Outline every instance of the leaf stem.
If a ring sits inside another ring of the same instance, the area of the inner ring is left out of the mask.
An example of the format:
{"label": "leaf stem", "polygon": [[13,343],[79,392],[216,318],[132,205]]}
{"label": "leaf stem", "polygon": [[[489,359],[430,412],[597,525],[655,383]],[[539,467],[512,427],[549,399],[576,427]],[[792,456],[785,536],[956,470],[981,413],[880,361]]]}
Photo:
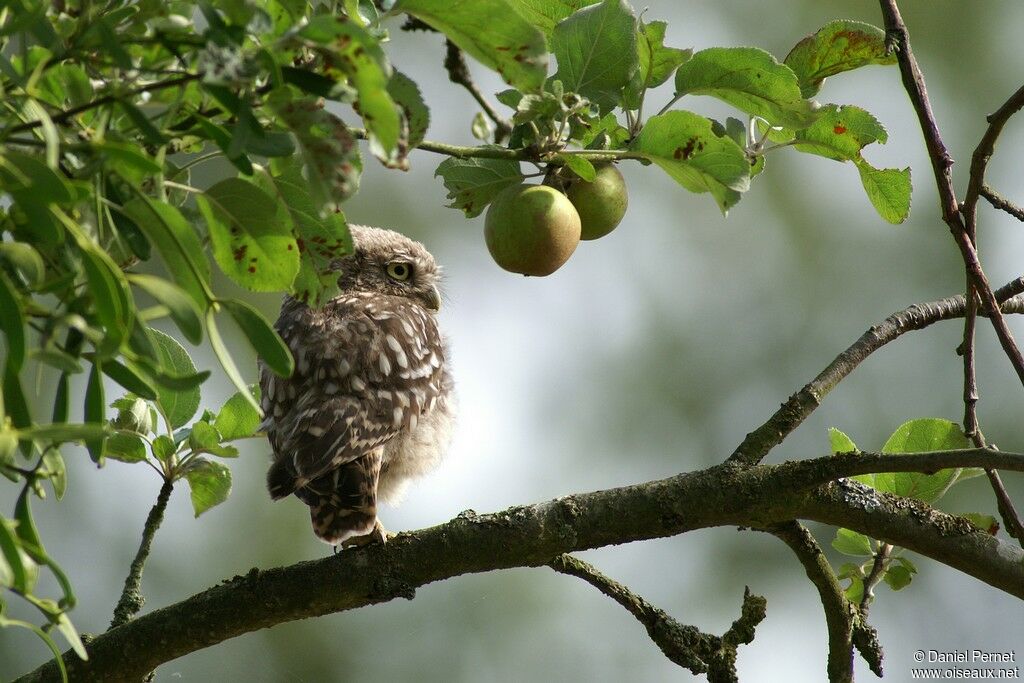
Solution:
{"label": "leaf stem", "polygon": [[144,597],[141,591],[141,579],[145,564],[151,549],[153,538],[163,519],[164,513],[174,485],[171,480],[165,479],[157,498],[146,520],[140,545],[132,563],[120,598],[114,610],[113,618],[109,628],[114,629],[130,621],[141,609],[144,603]]}

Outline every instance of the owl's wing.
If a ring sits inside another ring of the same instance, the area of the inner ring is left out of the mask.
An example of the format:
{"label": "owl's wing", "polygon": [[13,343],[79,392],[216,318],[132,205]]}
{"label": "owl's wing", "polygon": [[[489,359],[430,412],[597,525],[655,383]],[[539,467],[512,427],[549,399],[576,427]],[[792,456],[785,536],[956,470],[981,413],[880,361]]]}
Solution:
{"label": "owl's wing", "polygon": [[379,300],[360,297],[337,299],[323,311],[300,310],[296,316],[283,316],[277,328],[295,357],[296,369],[292,378],[282,379],[264,370],[261,378],[268,431],[277,458],[268,475],[268,486],[274,499],[286,496],[317,478],[384,445],[406,428],[414,428],[421,414],[430,410],[442,391],[444,351],[434,320],[417,306],[396,298],[383,305]]}

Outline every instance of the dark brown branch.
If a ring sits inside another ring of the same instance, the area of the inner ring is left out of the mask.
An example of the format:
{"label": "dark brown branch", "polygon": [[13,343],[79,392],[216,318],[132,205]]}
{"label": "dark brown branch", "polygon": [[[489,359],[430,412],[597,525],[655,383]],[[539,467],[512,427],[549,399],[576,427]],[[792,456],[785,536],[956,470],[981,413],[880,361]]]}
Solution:
{"label": "dark brown branch", "polygon": [[985,187],[985,175],[988,164],[994,152],[996,143],[1005,125],[1012,116],[1024,108],[1024,85],[1010,96],[998,110],[987,117],[989,125],[978,145],[973,152],[968,185],[963,204],[963,214],[969,226],[976,223],[976,204]]}
{"label": "dark brown branch", "polygon": [[[959,318],[964,315],[966,305],[964,295],[958,295],[937,301],[916,304],[892,314],[880,323],[871,327],[855,342],[835,359],[815,378],[787,400],[767,422],[748,434],[727,461],[744,466],[759,463],[769,451],[779,444],[813,412],[830,391],[872,353],[908,332],[923,329],[939,321]],[[998,301],[1002,302],[1001,310],[1006,313],[1024,313],[1024,300],[1010,298],[1024,291],[1024,278],[1017,278],[995,292]]]}
{"label": "dark brown branch", "polygon": [[[737,645],[751,643],[756,626],[765,618],[765,599],[745,591],[741,617],[732,626],[726,636],[720,637],[704,633],[695,627],[682,624],[623,585],[605,576],[588,563],[568,555],[560,555],[547,564],[555,571],[580,578],[620,604],[644,626],[649,636],[668,659],[695,674],[706,673],[710,683],[736,683],[735,664]],[[729,633],[746,635],[742,637],[734,636],[726,640]]]}
{"label": "dark brown branch", "polygon": [[446,54],[444,65],[449,77],[450,81],[465,88],[479,105],[487,116],[495,125],[494,144],[500,144],[511,134],[512,126],[510,122],[500,115],[478,88],[472,78],[462,52],[451,40],[446,40]]}
{"label": "dark brown branch", "polygon": [[[1024,600],[1024,549],[1006,544],[960,518],[939,512],[917,501],[884,494],[846,478],[814,489],[814,482],[858,472],[867,461],[878,471],[975,465],[994,457],[994,467],[1024,470],[1024,457],[977,450],[892,457],[848,454],[801,462],[744,468],[725,465],[632,486],[575,495],[483,516],[468,511],[446,524],[397,536],[387,543],[295,565],[262,571],[255,569],[170,606],[140,616],[93,639],[88,645],[89,661],[66,657],[72,680],[135,681],[165,662],[236,636],[289,621],[343,611],[403,597],[411,600],[419,586],[465,574],[515,567],[547,565],[555,556],[580,550],[680,534],[695,529],[729,525],[762,527],[795,519],[807,519],[848,528],[932,558]],[[19,680],[28,681],[55,680],[60,676],[52,662]],[[727,635],[740,640],[740,631]]]}
{"label": "dark brown branch", "polygon": [[853,607],[846,598],[843,590],[832,568],[817,542],[808,530],[797,521],[769,526],[766,530],[780,539],[793,551],[804,568],[808,578],[817,589],[824,611],[829,638],[829,650],[827,671],[829,683],[847,683],[854,680],[853,659]]}
{"label": "dark brown branch", "polygon": [[[50,117],[54,123],[64,123],[81,113],[115,102],[121,99],[130,98],[143,93],[157,91],[189,83],[202,77],[202,74],[189,74],[179,78],[156,82],[123,93],[111,94],[58,113]],[[37,120],[24,123],[6,129],[0,130],[0,138],[4,138],[9,135],[35,129],[41,126],[42,122]]]}
{"label": "dark brown branch", "polygon": [[942,141],[927,93],[923,76],[910,45],[909,33],[897,6],[896,0],[880,0],[888,40],[895,50],[904,86],[919,120],[933,169],[943,217],[959,249],[968,275],[980,297],[1002,347],[1022,383],[1024,383],[1024,359],[999,309],[997,301],[980,263],[972,236],[964,222],[953,186],[951,168],[954,163]]}
{"label": "dark brown branch", "polygon": [[1024,209],[1005,198],[987,184],[983,184],[979,192],[992,206],[1008,213],[1019,221],[1024,221]]}
{"label": "dark brown branch", "polygon": [[859,607],[859,611],[862,617],[866,618],[869,612],[870,605],[874,598],[874,589],[884,577],[888,559],[893,547],[889,544],[883,542],[875,554],[869,574],[863,580],[863,593]]}
{"label": "dark brown branch", "polygon": [[1016,539],[1024,546],[1024,524],[1003,484],[998,472],[992,469],[986,469],[986,475],[989,480],[996,498],[998,510],[1003,521],[1007,534]]}
{"label": "dark brown branch", "polygon": [[142,539],[135,557],[131,563],[129,573],[126,578],[121,596],[115,608],[109,628],[113,629],[126,623],[143,608],[145,600],[141,590],[141,580],[145,564],[151,549],[153,538],[162,521],[173,487],[172,481],[165,479],[157,498],[147,517],[144,527]]}

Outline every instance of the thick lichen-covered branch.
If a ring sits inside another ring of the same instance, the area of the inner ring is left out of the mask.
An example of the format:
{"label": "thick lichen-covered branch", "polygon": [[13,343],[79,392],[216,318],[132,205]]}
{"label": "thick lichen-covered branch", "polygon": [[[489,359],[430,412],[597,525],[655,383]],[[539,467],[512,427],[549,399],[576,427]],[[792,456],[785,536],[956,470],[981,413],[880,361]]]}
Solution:
{"label": "thick lichen-covered branch", "polygon": [[766,617],[766,600],[750,593],[749,588],[745,591],[741,616],[732,626],[725,636],[720,637],[702,632],[694,626],[684,625],[625,586],[605,576],[590,564],[569,555],[560,555],[547,564],[554,570],[586,581],[622,606],[644,626],[652,640],[668,659],[695,674],[706,673],[710,683],[734,683],[738,680],[735,667],[738,645],[752,643],[755,627]]}
{"label": "thick lichen-covered branch", "polygon": [[[399,598],[413,598],[418,587],[461,575],[515,567],[546,565],[559,555],[585,549],[675,535],[701,528],[734,525],[761,527],[794,519],[807,519],[845,527],[903,547],[946,564],[1014,596],[1024,599],[1024,550],[1002,542],[963,519],[939,512],[920,502],[883,494],[846,478],[821,486],[814,482],[859,470],[858,453],[800,462],[744,468],[723,465],[647,483],[575,495],[486,515],[465,512],[446,524],[397,536],[387,543],[281,568],[250,571],[168,607],[143,615],[92,640],[87,647],[91,659],[82,662],[72,655],[65,656],[73,680],[135,681],[165,662],[236,636],[289,621],[353,609]],[[978,450],[941,455],[928,461],[923,455],[888,456],[888,466],[931,469],[954,464],[973,466],[991,454]],[[51,662],[20,680],[29,681],[58,680],[57,667]],[[1024,470],[1023,457],[1000,454],[999,468]]]}

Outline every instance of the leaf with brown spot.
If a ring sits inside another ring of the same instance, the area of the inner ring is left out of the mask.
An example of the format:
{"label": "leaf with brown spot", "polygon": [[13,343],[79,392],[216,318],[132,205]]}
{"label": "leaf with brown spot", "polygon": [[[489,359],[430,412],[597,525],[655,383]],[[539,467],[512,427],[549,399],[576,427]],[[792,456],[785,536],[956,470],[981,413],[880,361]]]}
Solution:
{"label": "leaf with brown spot", "polygon": [[837,20],[829,23],[797,43],[786,57],[784,63],[792,69],[798,77],[802,95],[810,98],[818,93],[826,77],[871,64],[887,65],[896,63],[896,53],[887,53],[884,30],[869,24],[847,20]]}

